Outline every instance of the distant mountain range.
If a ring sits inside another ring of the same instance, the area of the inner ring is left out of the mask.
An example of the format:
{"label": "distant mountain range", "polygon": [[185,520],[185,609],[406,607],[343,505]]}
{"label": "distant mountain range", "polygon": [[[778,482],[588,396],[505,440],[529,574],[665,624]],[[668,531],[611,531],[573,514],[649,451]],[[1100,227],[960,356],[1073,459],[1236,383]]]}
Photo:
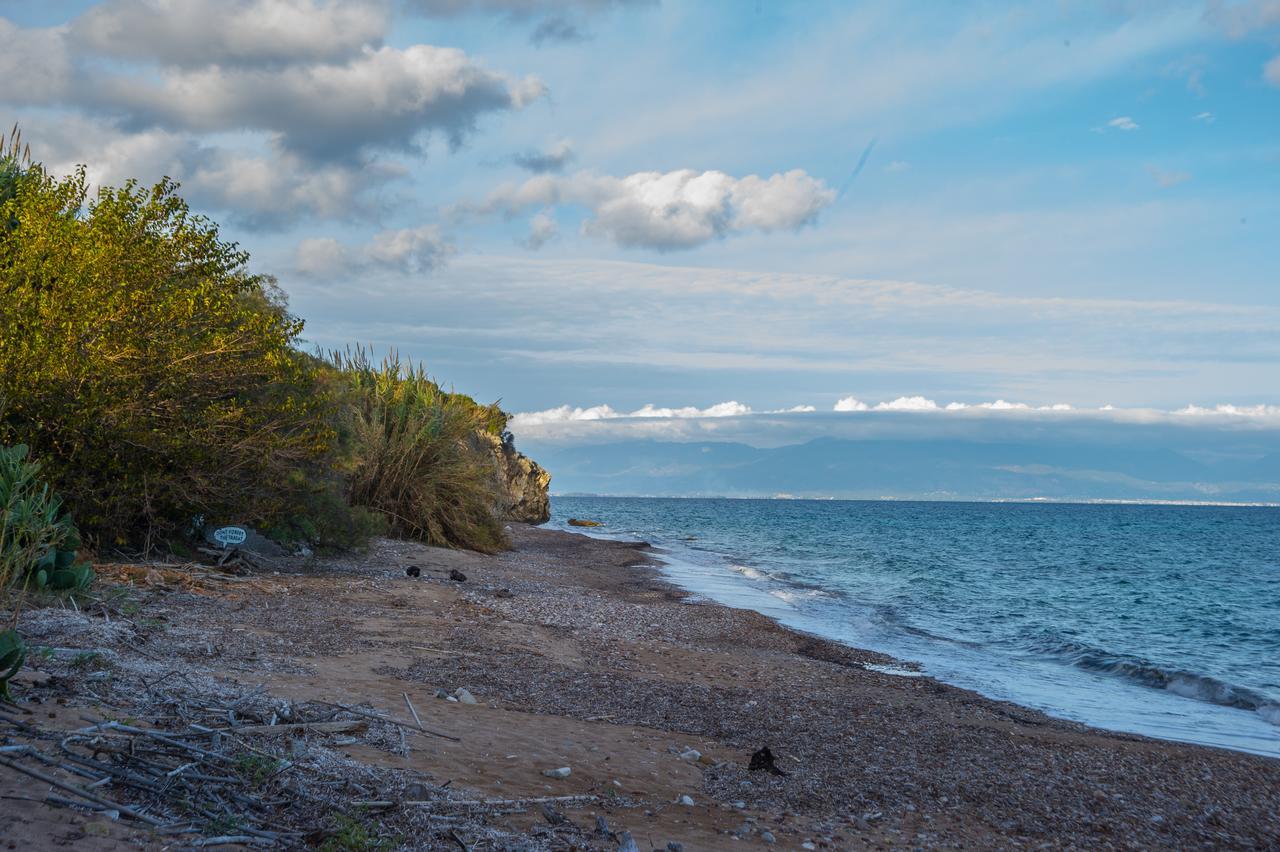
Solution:
{"label": "distant mountain range", "polygon": [[591,445],[528,444],[525,449],[551,471],[553,494],[586,493],[607,495],[957,499],[1141,500],[1215,502],[1280,502],[1280,451],[1244,458],[1205,459],[1169,448],[1052,442],[981,442],[969,440],[856,440],[820,438],[803,443],[766,449],[733,442],[684,443],[640,440]]}

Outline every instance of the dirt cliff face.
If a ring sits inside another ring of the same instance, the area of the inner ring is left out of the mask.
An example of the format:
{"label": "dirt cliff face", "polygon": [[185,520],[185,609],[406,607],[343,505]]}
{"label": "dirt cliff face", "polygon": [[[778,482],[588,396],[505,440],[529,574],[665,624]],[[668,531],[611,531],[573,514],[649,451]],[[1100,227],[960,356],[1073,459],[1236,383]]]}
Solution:
{"label": "dirt cliff face", "polygon": [[497,476],[503,494],[498,508],[500,517],[505,520],[537,524],[546,522],[550,517],[550,507],[548,491],[551,475],[533,460],[517,451],[511,442],[483,433],[480,437],[493,453],[496,462]]}

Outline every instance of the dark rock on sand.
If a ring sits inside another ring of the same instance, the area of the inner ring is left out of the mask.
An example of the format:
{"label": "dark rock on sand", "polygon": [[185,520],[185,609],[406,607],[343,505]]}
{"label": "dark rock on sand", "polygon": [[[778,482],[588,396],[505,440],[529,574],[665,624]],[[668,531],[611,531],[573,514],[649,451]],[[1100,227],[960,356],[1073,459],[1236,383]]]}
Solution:
{"label": "dark rock on sand", "polygon": [[449,579],[458,582],[465,582],[467,579],[466,575],[462,572],[456,569],[451,569],[449,573]]}
{"label": "dark rock on sand", "polygon": [[784,776],[788,774],[776,766],[775,757],[769,747],[765,746],[757,751],[751,756],[748,768],[751,771],[766,771],[773,775]]}

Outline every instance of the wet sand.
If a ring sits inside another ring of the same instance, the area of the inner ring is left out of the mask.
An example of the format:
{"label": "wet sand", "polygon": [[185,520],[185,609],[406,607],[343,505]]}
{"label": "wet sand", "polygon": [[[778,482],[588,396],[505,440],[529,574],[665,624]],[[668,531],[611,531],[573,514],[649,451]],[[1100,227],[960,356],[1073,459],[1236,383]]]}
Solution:
{"label": "wet sand", "polygon": [[[919,677],[892,676],[864,667],[893,660],[791,631],[758,614],[691,599],[665,582],[639,546],[513,525],[514,551],[489,557],[385,540],[356,557],[315,561],[268,578],[271,590],[237,597],[154,593],[133,622],[164,622],[118,646],[121,655],[142,641],[150,656],[248,688],[264,685],[278,698],[362,703],[407,721],[406,693],[427,725],[460,740],[414,738],[407,754],[371,737],[333,750],[373,767],[418,770],[435,784],[490,800],[586,794],[598,798],[556,806],[569,823],[553,826],[539,810],[485,816],[509,838],[499,843],[477,840],[467,848],[618,848],[618,840],[593,832],[597,814],[616,832],[628,831],[642,850],[680,843],[685,849],[776,848],[1275,848],[1280,846],[1280,760],[1099,731]],[[53,847],[80,832],[86,846],[148,839],[111,825],[91,835],[66,812],[46,808],[39,818],[0,799],[0,837],[18,830]],[[751,754],[767,745],[782,775],[747,769]],[[458,848],[458,843],[423,833],[404,842],[422,848]],[[474,706],[436,698],[462,687],[476,697]],[[0,767],[0,795],[23,786]],[[568,766],[568,778],[546,778],[542,770]]]}

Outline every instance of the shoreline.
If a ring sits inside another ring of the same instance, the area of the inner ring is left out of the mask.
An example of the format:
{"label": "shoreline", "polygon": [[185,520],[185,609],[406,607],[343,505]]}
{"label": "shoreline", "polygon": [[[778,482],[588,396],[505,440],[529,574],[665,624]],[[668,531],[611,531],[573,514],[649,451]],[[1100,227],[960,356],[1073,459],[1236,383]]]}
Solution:
{"label": "shoreline", "polygon": [[[606,528],[582,530],[551,526],[556,530],[606,541],[647,544],[665,580],[686,593],[716,605],[753,611],[777,623],[781,627],[815,639],[833,642],[862,652],[883,654],[896,660],[892,668],[901,676],[926,676],[953,687],[974,692],[990,700],[1006,702],[1040,712],[1056,719],[1106,731],[1148,737],[1155,740],[1216,748],[1280,760],[1280,752],[1250,743],[1218,741],[1212,738],[1193,739],[1195,728],[1161,734],[1158,726],[1143,727],[1128,717],[1112,716],[1111,723],[1088,719],[1089,712],[1048,704],[1037,706],[1026,696],[1018,695],[1008,682],[1002,685],[1011,694],[1001,695],[998,684],[965,683],[980,678],[971,670],[941,665],[927,654],[912,654],[910,649],[860,645],[858,640],[833,633],[829,621],[799,607],[790,593],[757,584],[764,577],[779,585],[813,593],[825,593],[821,586],[777,580],[762,569],[743,566],[723,554],[716,554],[727,571],[722,579],[704,563],[692,561],[689,554],[680,553],[679,543],[667,542],[656,544],[637,538],[634,533],[610,533]],[[1226,705],[1175,692],[1181,699],[1197,702],[1199,712],[1219,713],[1252,712],[1236,706]],[[1154,687],[1122,681],[1106,683],[1110,688],[1126,690],[1138,696]],[[1280,729],[1275,729],[1275,723],[1265,719],[1259,724],[1269,736],[1280,737]],[[1151,698],[1163,702],[1171,698],[1157,689]]]}
{"label": "shoreline", "polygon": [[[21,703],[75,719],[96,698],[124,706],[134,697],[133,669],[145,663],[148,679],[168,667],[245,692],[261,687],[298,708],[326,701],[363,706],[411,724],[405,704],[410,698],[426,725],[459,741],[413,738],[402,753],[397,739],[373,731],[352,743],[322,735],[307,738],[308,753],[359,763],[371,772],[414,772],[425,789],[413,795],[525,802],[555,796],[559,823],[533,805],[503,813],[480,810],[452,828],[473,848],[619,848],[619,838],[593,832],[598,815],[616,835],[627,830],[642,850],[680,842],[686,849],[813,848],[1078,847],[1266,847],[1280,844],[1280,761],[1233,751],[1094,729],[923,677],[902,677],[866,667],[896,664],[893,658],[796,631],[758,613],[695,599],[669,582],[642,545],[512,524],[514,550],[492,557],[381,539],[368,553],[283,568],[250,595],[198,594],[156,586],[141,592],[133,629],[63,610],[28,612],[38,644],[98,648],[111,655],[108,678],[88,679],[60,660],[48,660],[52,685],[24,688]],[[101,844],[85,828],[93,820],[64,809],[29,809],[0,799],[0,835],[42,839],[78,832],[84,849],[142,837],[123,822],[105,825]],[[410,841],[403,848],[459,848],[439,824],[425,823],[410,805],[392,801],[375,824]],[[767,745],[786,775],[749,770],[750,755]],[[434,698],[461,688],[475,697],[474,705]],[[0,796],[23,787],[0,770]],[[571,766],[568,778],[549,778],[543,770]],[[408,565],[420,567],[421,578],[405,577]]]}

